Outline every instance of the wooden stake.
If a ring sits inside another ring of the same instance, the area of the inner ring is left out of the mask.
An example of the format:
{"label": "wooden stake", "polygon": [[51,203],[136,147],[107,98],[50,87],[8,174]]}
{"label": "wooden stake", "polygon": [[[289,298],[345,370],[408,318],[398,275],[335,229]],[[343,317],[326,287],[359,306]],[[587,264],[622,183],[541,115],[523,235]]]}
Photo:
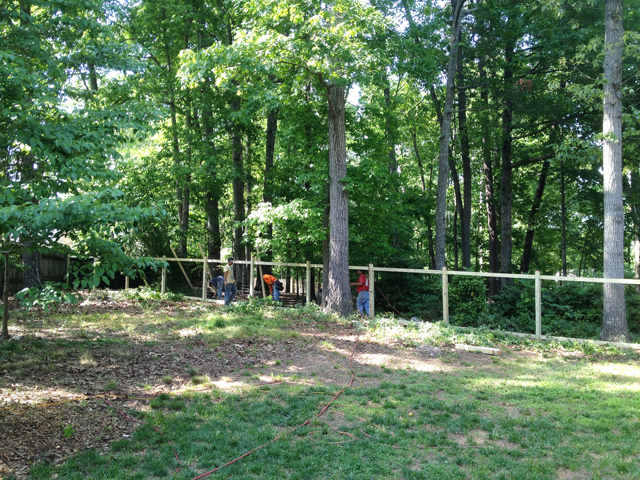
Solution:
{"label": "wooden stake", "polygon": [[[197,292],[196,291],[191,282],[189,278],[180,261],[176,260],[191,289],[195,292]],[[171,245],[169,245],[172,252],[175,258],[175,260],[179,258]],[[145,282],[146,284],[146,279]]]}
{"label": "wooden stake", "polygon": [[260,263],[259,253],[259,249],[256,244],[256,255],[259,266],[260,279],[260,283],[262,287],[263,297],[264,298],[266,298],[266,291],[263,277],[263,273],[262,266]]}

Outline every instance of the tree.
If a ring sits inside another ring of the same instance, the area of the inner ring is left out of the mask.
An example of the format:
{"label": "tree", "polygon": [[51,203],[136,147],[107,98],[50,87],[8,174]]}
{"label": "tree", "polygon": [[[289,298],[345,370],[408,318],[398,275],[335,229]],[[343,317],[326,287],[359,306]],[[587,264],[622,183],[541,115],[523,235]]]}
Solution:
{"label": "tree", "polygon": [[[123,192],[117,188],[119,174],[114,167],[118,147],[125,138],[125,132],[143,128],[151,113],[141,104],[127,97],[117,104],[106,103],[97,90],[100,72],[109,69],[132,69],[136,67],[127,59],[127,48],[114,42],[110,19],[119,15],[117,3],[88,0],[68,1],[5,1],[0,9],[4,30],[0,42],[3,60],[0,64],[0,141],[0,230],[2,249],[14,247],[16,252],[29,255],[51,248],[68,251],[57,242],[63,235],[75,241],[75,253],[96,256],[96,267],[87,277],[77,280],[77,285],[98,285],[101,281],[107,283],[118,271],[134,277],[141,267],[155,264],[144,259],[133,260],[114,242],[139,221],[162,215],[162,208],[129,207],[122,201]],[[31,283],[39,283],[37,276]]]}
{"label": "tree", "polygon": [[233,44],[212,49],[199,56],[185,56],[185,70],[201,74],[203,65],[216,73],[219,82],[227,82],[233,74],[229,71],[250,67],[279,78],[285,78],[293,73],[298,86],[304,88],[310,81],[327,101],[330,208],[330,253],[328,283],[325,287],[328,309],[346,316],[351,310],[348,264],[349,260],[348,197],[345,181],[347,169],[346,119],[345,114],[347,92],[351,83],[360,79],[366,80],[366,74],[378,60],[370,46],[370,38],[384,33],[386,25],[383,19],[374,9],[354,0],[337,0],[327,3],[314,1],[303,5],[296,2],[269,1],[248,2],[244,9],[255,20],[249,30],[240,33]]}
{"label": "tree", "polygon": [[[623,17],[623,0],[606,0],[605,6],[604,83],[603,134],[604,213],[604,278],[624,278],[624,212],[622,182],[622,85]],[[629,341],[630,337],[627,323],[624,285],[604,283],[603,320],[600,339],[612,341]]]}
{"label": "tree", "polygon": [[449,56],[445,100],[442,119],[440,142],[436,216],[435,267],[439,270],[445,266],[445,223],[447,190],[449,179],[449,157],[452,115],[455,92],[455,76],[457,68],[459,35],[465,0],[451,0],[452,19],[451,24]]}

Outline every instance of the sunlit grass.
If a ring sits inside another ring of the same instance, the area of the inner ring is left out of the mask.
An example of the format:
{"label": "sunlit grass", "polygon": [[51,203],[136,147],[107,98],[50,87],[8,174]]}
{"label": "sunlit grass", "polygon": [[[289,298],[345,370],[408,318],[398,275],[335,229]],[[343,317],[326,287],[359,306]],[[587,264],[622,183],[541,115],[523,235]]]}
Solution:
{"label": "sunlit grass", "polygon": [[[93,465],[95,478],[193,478],[279,436],[283,437],[220,472],[226,478],[356,478],[360,479],[423,478],[485,479],[538,478],[601,478],[636,479],[640,447],[637,442],[640,413],[640,393],[622,397],[607,395],[588,376],[592,364],[545,362],[536,358],[525,364],[508,360],[499,368],[480,369],[461,375],[456,372],[435,374],[393,369],[378,385],[346,389],[333,408],[318,420],[314,418],[339,388],[288,384],[249,388],[238,394],[224,394],[214,388],[209,392],[192,392],[183,396],[164,395],[151,402],[152,411],[141,416],[148,424],[138,428],[131,440],[117,441],[109,453],[85,452],[57,468],[42,464],[31,470],[32,479],[79,478]],[[617,378],[597,380],[615,392]],[[638,375],[640,368],[637,363],[624,365],[624,370]],[[178,465],[168,439],[173,443],[180,458],[181,471],[174,475]],[[292,433],[287,433],[308,419],[310,423]],[[166,433],[162,436],[152,429],[152,425]]]}
{"label": "sunlit grass", "polygon": [[[385,359],[376,368],[357,373],[353,388],[347,388],[321,418],[314,418],[343,386],[322,386],[322,377],[310,374],[320,384],[309,386],[303,374],[265,373],[264,377],[243,369],[240,380],[221,376],[215,383],[196,368],[183,366],[194,391],[176,395],[162,395],[151,402],[149,412],[126,412],[144,422],[130,439],[117,440],[108,451],[86,450],[58,466],[46,462],[30,468],[30,479],[133,479],[162,478],[189,479],[221,465],[261,445],[270,444],[219,472],[223,478],[422,479],[459,479],[638,478],[640,458],[640,367],[637,353],[590,345],[545,343],[509,337],[484,330],[464,331],[441,324],[406,330],[389,319],[358,330],[364,341],[399,344],[408,347],[423,343],[448,346],[457,342],[502,348],[505,355],[480,362],[450,351],[427,367],[397,368]],[[189,342],[196,335],[215,353],[215,346],[241,338],[259,338],[275,341],[298,337],[290,322],[325,322],[332,317],[310,309],[284,310],[252,303],[229,309],[186,309],[177,314],[154,317],[145,312],[138,316],[81,315],[59,320],[66,325],[53,339],[28,338],[17,347],[0,344],[0,364],[27,371],[40,356],[91,362],[93,349],[108,348],[112,358],[127,359],[132,342]],[[337,362],[330,373],[348,367],[344,352],[330,338],[318,344]],[[105,377],[100,387],[115,390],[119,386]],[[291,360],[272,359],[269,366],[289,365]],[[222,383],[233,385],[235,393],[223,393]],[[277,384],[250,385],[263,377]],[[169,386],[174,380],[166,374],[161,381]],[[310,418],[310,424],[288,433]],[[100,332],[108,327],[112,339]]]}

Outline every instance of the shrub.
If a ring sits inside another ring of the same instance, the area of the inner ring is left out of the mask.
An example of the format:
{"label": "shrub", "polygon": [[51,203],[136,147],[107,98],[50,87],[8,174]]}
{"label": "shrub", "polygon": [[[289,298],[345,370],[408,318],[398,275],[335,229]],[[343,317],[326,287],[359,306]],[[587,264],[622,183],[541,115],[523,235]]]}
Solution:
{"label": "shrub", "polygon": [[65,288],[69,288],[69,285],[59,283],[49,282],[42,287],[36,287],[26,288],[17,293],[16,296],[21,302],[21,307],[29,309],[36,307],[41,307],[45,313],[53,310],[62,303],[67,303],[74,304],[78,303],[78,297],[71,293],[62,291]]}
{"label": "shrub", "polygon": [[485,279],[480,277],[458,276],[454,276],[449,278],[449,305],[451,320],[452,323],[462,326],[479,326],[484,318],[487,309],[486,286]]}

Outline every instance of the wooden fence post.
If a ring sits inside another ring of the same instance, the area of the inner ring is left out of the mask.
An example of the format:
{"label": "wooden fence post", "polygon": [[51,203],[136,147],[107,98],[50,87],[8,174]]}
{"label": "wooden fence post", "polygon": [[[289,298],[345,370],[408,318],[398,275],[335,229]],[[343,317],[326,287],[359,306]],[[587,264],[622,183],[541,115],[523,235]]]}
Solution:
{"label": "wooden fence post", "polygon": [[251,259],[250,270],[250,297],[253,297],[255,292],[254,291],[254,266],[255,262],[254,258]]}
{"label": "wooden fence post", "polygon": [[11,252],[1,252],[4,254],[5,260],[4,277],[3,292],[2,296],[3,300],[3,308],[2,331],[1,336],[4,340],[8,340],[10,337],[8,330],[9,308],[9,269],[10,271],[9,254]]}
{"label": "wooden fence post", "polygon": [[369,264],[368,268],[369,284],[369,302],[370,318],[373,319],[375,311],[375,287],[374,268],[373,264]]}
{"label": "wooden fence post", "polygon": [[68,284],[70,284],[70,264],[71,258],[69,254],[67,254],[66,259],[66,274],[65,276],[67,285]]}
{"label": "wooden fence post", "polygon": [[535,318],[536,337],[539,341],[542,335],[541,330],[541,285],[540,272],[536,270],[535,275]]}
{"label": "wooden fence post", "polygon": [[208,265],[207,258],[206,256],[203,256],[203,273],[202,271],[203,276],[202,297],[202,301],[206,303],[207,289],[207,269]]}
{"label": "wooden fence post", "polygon": [[311,293],[311,272],[310,261],[307,260],[306,263],[306,305],[309,305],[311,296],[310,291]]}
{"label": "wooden fence post", "polygon": [[448,286],[447,267],[442,267],[442,285],[443,307],[443,321],[448,324],[449,322],[449,309]]}
{"label": "wooden fence post", "polygon": [[166,263],[166,256],[163,256],[163,261],[165,264],[162,268],[161,283],[161,293],[165,294],[166,290],[166,272],[167,274]]}
{"label": "wooden fence post", "polygon": [[129,276],[125,276],[125,290],[128,290],[129,288]]}

